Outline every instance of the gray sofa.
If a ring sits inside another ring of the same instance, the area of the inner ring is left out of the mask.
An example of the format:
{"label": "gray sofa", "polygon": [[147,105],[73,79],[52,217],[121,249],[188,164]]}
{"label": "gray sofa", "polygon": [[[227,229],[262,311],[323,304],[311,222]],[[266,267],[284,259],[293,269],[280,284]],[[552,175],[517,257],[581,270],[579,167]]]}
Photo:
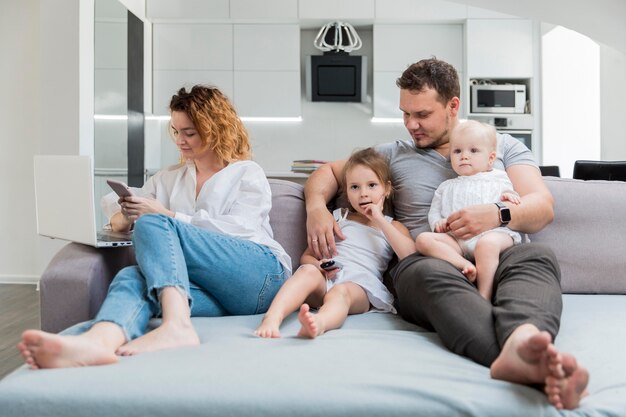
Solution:
{"label": "gray sofa", "polygon": [[[556,342],[560,349],[574,353],[591,371],[590,394],[576,411],[558,411],[549,405],[541,392],[533,388],[490,379],[488,369],[445,350],[435,334],[408,323],[394,315],[373,313],[349,317],[343,328],[311,341],[294,337],[299,325],[294,315],[285,320],[282,339],[265,340],[252,335],[262,316],[250,316],[192,319],[203,341],[200,346],[144,354],[121,359],[118,364],[98,367],[31,371],[23,367],[0,381],[0,416],[27,416],[335,416],[626,416],[626,358],[623,347],[626,341],[626,235],[626,183],[545,178],[556,199],[556,220],[531,239],[548,244],[555,250],[561,266],[564,307],[561,330]],[[133,261],[131,249],[98,250],[71,243],[59,252],[41,278],[42,328],[55,332],[92,317],[102,301],[111,278],[120,267]],[[296,262],[305,246],[305,216],[301,185],[272,179],[274,206],[271,217],[276,238],[283,244]]]}

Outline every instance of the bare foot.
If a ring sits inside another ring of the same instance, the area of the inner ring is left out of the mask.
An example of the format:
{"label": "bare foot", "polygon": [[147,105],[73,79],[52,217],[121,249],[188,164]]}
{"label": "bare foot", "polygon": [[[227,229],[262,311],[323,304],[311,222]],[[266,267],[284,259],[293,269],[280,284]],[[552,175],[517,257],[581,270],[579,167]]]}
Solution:
{"label": "bare foot", "polygon": [[545,384],[545,391],[550,402],[558,409],[574,409],[578,407],[581,399],[588,394],[586,389],[589,379],[588,371],[584,368],[578,365],[576,360],[572,355],[566,354],[558,354],[550,359],[550,374],[546,377]]}
{"label": "bare foot", "polygon": [[27,364],[33,369],[44,368],[59,368],[111,364],[119,361],[112,350],[91,338],[83,336],[62,336],[37,330],[27,330],[22,335],[22,340],[18,343],[18,347]]}
{"label": "bare foot", "polygon": [[314,338],[322,334],[322,332],[317,323],[314,315],[310,311],[310,306],[306,303],[302,305],[298,314],[298,319],[302,325],[301,329],[298,333],[298,336],[303,337]]}
{"label": "bare foot", "polygon": [[281,337],[279,329],[282,320],[272,317],[266,315],[263,319],[259,327],[255,330],[254,334],[259,337],[268,338],[279,338]]}
{"label": "bare foot", "polygon": [[197,345],[201,342],[191,322],[182,324],[181,323],[163,322],[159,327],[142,336],[123,345],[117,349],[116,354],[123,356],[128,356],[146,352],[168,349],[179,347]]}
{"label": "bare foot", "polygon": [[552,336],[547,332],[538,330],[534,325],[524,324],[515,329],[505,343],[500,354],[491,366],[491,378],[524,384],[543,383],[550,373],[549,364],[550,357],[554,357],[558,353],[552,344]]}
{"label": "bare foot", "polygon": [[475,265],[470,262],[469,261],[466,265],[465,264],[461,270],[461,271],[466,278],[471,282],[475,282],[477,275],[477,271]]}

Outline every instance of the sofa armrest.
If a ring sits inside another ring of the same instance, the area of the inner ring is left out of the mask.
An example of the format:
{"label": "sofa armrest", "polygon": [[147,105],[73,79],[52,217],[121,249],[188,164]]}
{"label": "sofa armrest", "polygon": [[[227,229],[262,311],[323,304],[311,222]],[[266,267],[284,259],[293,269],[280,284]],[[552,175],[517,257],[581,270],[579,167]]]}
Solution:
{"label": "sofa armrest", "polygon": [[40,284],[40,304],[41,326],[42,330],[56,333],[74,324],[92,319],[99,309],[106,295],[110,283],[117,272],[125,266],[135,264],[133,247],[105,248],[100,249],[76,243],[70,243],[61,249],[50,262],[41,277]]}

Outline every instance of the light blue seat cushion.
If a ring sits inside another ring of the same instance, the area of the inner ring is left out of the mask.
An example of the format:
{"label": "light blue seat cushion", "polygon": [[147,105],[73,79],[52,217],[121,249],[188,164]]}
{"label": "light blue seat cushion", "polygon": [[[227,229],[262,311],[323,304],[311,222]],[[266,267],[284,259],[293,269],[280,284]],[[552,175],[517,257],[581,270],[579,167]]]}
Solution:
{"label": "light blue seat cushion", "polygon": [[300,327],[295,315],[290,316],[282,328],[283,338],[270,340],[256,338],[251,334],[262,318],[258,316],[193,319],[203,341],[200,346],[145,354],[121,359],[120,364],[88,368],[32,371],[23,367],[0,382],[0,417],[35,416],[117,416],[184,417],[199,416],[429,416],[508,416],[626,416],[626,362],[623,351],[626,343],[624,297],[612,295],[564,295],[565,305],[561,332],[556,344],[563,350],[573,352],[591,371],[590,394],[575,412],[559,412],[549,405],[541,392],[532,388],[490,379],[488,369],[447,351],[434,333],[426,332],[392,315],[374,313],[350,317],[342,329],[331,332],[313,341],[294,337]]}

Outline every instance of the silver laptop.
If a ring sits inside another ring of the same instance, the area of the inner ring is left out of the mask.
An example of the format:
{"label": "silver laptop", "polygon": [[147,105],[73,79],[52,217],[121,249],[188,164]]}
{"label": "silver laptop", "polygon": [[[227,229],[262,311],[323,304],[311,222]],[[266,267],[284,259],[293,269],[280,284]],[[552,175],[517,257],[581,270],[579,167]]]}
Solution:
{"label": "silver laptop", "polygon": [[97,247],[115,247],[132,245],[131,235],[127,233],[108,232],[103,230],[98,231],[96,225],[94,194],[94,174],[90,156],[35,155],[34,160],[34,171],[36,206],[37,230],[39,235],[81,243]]}

